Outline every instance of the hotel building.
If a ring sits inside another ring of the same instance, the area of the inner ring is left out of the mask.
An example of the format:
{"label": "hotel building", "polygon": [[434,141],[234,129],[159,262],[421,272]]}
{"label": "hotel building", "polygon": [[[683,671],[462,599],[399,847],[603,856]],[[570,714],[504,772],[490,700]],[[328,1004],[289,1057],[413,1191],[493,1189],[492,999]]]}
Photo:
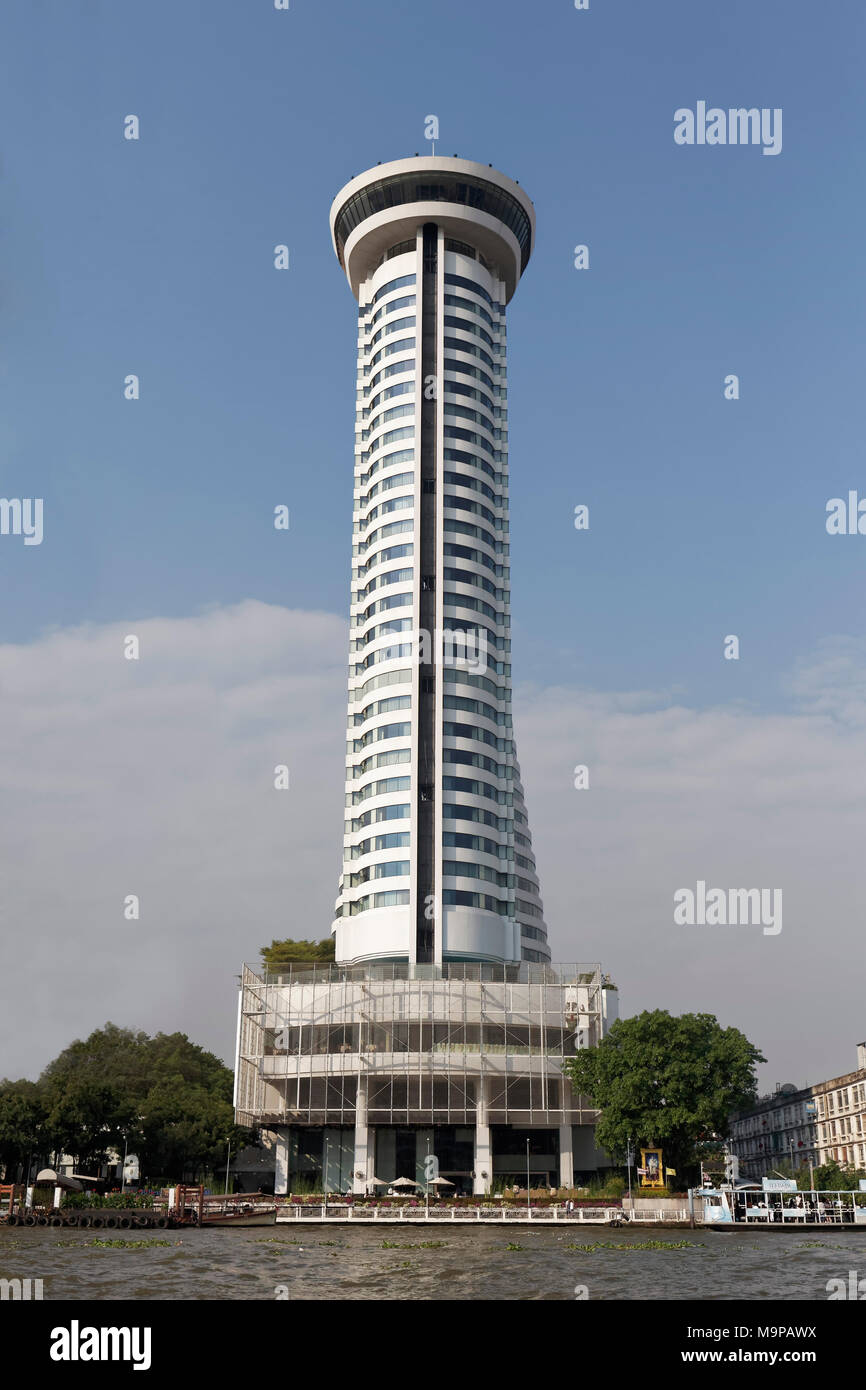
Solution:
{"label": "hotel building", "polygon": [[334,923],[336,966],[293,969],[277,979],[246,969],[241,996],[236,1103],[240,1121],[277,1132],[277,1191],[302,1178],[363,1192],[372,1180],[421,1175],[429,1153],[456,1188],[485,1192],[500,1174],[526,1174],[528,1139],[530,1174],[557,1186],[604,1162],[592,1143],[593,1116],[560,1073],[564,1057],[599,1040],[615,1005],[598,966],[552,966],[512,724],[506,308],[533,253],[534,206],[518,184],[486,165],[432,155],[382,164],[347,183],[331,205],[333,248],[358,304],[353,536],[343,865]]}

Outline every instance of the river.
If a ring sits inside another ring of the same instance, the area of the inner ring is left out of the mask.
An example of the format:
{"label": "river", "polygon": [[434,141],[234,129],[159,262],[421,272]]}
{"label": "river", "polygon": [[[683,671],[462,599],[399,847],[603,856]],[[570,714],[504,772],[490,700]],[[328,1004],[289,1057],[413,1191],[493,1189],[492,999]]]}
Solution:
{"label": "river", "polygon": [[[827,1300],[827,1281],[858,1269],[866,1277],[866,1239],[852,1231],[780,1234],[754,1231],[722,1233],[657,1228],[626,1231],[587,1226],[578,1229],[458,1228],[390,1226],[374,1230],[312,1224],[304,1230],[288,1227],[148,1232],[0,1228],[0,1278],[41,1279],[44,1300],[395,1300],[655,1300],[684,1299],[729,1300]],[[136,1242],[99,1247],[98,1239]],[[665,1248],[640,1248],[656,1240]]]}

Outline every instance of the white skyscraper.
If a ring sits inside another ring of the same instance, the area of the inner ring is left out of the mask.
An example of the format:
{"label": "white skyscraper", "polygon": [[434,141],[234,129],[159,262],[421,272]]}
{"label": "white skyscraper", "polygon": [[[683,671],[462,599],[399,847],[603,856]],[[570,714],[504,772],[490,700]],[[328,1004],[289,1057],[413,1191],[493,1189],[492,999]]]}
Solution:
{"label": "white skyscraper", "polygon": [[512,729],[508,496],[508,430],[505,310],[531,254],[534,237],[533,204],[517,184],[491,168],[462,159],[431,156],[393,161],[361,174],[342,189],[330,209],[334,248],[359,304],[358,359],[344,865],[335,921],[337,962],[547,962],[550,956]]}
{"label": "white skyscraper", "polygon": [[430,1190],[432,1160],[449,1192],[482,1195],[516,1181],[569,1187],[609,1163],[593,1142],[597,1114],[563,1076],[563,1062],[599,1042],[617,1013],[617,995],[596,964],[551,964],[513,739],[511,698],[505,309],[533,249],[533,207],[519,186],[490,168],[460,159],[415,158],[379,166],[346,185],[331,207],[334,247],[360,305],[344,868],[336,918],[336,962],[244,968],[239,1002],[235,1106],[238,1121],[273,1134],[276,1193],[307,1187],[365,1197],[395,1179]]}

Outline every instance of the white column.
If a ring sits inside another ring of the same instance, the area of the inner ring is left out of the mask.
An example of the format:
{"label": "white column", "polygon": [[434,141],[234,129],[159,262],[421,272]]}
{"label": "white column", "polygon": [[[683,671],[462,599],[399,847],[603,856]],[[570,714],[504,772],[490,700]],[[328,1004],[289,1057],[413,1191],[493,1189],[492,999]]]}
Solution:
{"label": "white column", "polygon": [[[473,1195],[482,1196],[489,1192],[492,1181],[492,1154],[490,1129],[487,1119],[487,1095],[485,1078],[480,1077],[478,1081],[478,1098],[476,1104],[476,1117],[475,1138]],[[487,1173],[486,1178],[481,1175]]]}
{"label": "white column", "polygon": [[275,1195],[287,1195],[288,1191],[289,1159],[289,1151],[290,1131],[289,1127],[282,1127],[276,1130],[275,1153],[276,1164],[275,1171]]}
{"label": "white column", "polygon": [[574,1186],[573,1139],[572,1127],[570,1123],[559,1126],[559,1186],[570,1188]]}
{"label": "white column", "polygon": [[[357,1089],[353,1168],[353,1192],[357,1195],[366,1195],[368,1182],[374,1175],[371,1168],[368,1172],[368,1159],[369,1153],[367,1115],[367,1078],[359,1075]],[[361,1177],[356,1176],[360,1173]]]}

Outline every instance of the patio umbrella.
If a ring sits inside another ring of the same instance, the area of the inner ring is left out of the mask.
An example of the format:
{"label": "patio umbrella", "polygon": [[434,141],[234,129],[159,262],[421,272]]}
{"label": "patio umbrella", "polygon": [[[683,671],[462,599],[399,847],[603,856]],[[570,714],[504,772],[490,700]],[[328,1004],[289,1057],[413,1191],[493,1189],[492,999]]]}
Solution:
{"label": "patio umbrella", "polygon": [[374,1176],[367,1180],[368,1185],[377,1186],[388,1186],[389,1184],[388,1180],[381,1180]]}
{"label": "patio umbrella", "polygon": [[395,1180],[388,1185],[395,1188],[401,1187],[404,1188],[415,1188],[420,1185],[416,1182],[408,1178],[402,1177]]}
{"label": "patio umbrella", "polygon": [[428,1186],[434,1187],[449,1186],[454,1186],[453,1182],[440,1176],[432,1179],[429,1181]]}

